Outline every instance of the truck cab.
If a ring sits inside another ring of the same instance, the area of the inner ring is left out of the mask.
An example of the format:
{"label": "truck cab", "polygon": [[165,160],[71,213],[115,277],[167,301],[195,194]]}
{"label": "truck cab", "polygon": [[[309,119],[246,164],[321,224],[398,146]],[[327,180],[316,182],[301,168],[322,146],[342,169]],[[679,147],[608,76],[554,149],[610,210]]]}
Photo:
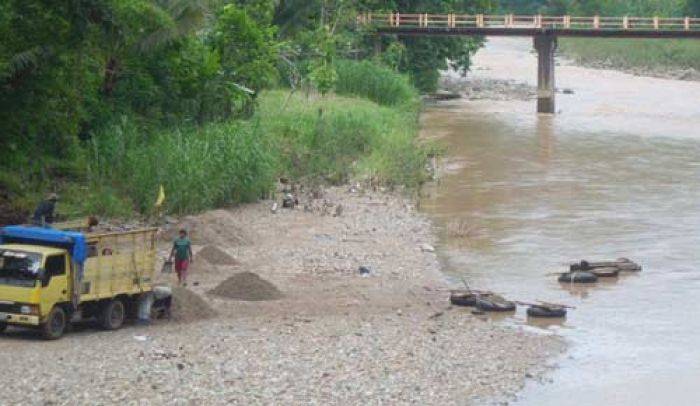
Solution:
{"label": "truck cab", "polygon": [[20,244],[8,244],[0,246],[0,330],[4,330],[8,324],[39,326],[46,317],[55,303],[68,302],[71,292],[69,284],[71,269],[69,255],[65,249],[42,247]]}
{"label": "truck cab", "polygon": [[61,337],[70,322],[85,319],[96,319],[105,329],[115,329],[121,326],[128,314],[133,313],[138,303],[152,293],[152,279],[155,262],[155,228],[112,233],[94,234],[37,227],[9,226],[0,229],[0,333],[10,326],[39,328],[46,339],[55,339]]}

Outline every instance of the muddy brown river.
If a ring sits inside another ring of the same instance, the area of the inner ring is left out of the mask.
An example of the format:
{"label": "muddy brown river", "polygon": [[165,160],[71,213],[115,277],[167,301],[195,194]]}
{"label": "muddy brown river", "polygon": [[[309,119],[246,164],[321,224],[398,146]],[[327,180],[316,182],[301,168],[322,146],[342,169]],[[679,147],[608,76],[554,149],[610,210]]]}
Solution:
{"label": "muddy brown river", "polygon": [[[447,102],[429,108],[423,118],[423,134],[446,148],[440,182],[425,189],[422,208],[434,218],[442,236],[438,249],[449,273],[457,281],[463,276],[473,287],[497,291],[512,299],[559,302],[576,306],[563,322],[546,324],[527,321],[523,309],[502,321],[547,334],[558,333],[570,343],[568,351],[555,361],[558,367],[550,374],[551,383],[529,382],[515,405],[700,405],[700,83],[637,77],[618,72],[588,69],[561,62],[557,69],[557,87],[573,89],[574,94],[558,94],[558,114],[549,117],[535,114],[535,102],[518,100],[499,101],[487,100]],[[529,39],[494,38],[477,56],[473,76],[485,79],[513,80],[535,85],[536,63]],[[643,265],[644,271],[576,290],[559,283],[547,273],[565,270],[565,264],[580,259],[609,259],[627,256]]]}

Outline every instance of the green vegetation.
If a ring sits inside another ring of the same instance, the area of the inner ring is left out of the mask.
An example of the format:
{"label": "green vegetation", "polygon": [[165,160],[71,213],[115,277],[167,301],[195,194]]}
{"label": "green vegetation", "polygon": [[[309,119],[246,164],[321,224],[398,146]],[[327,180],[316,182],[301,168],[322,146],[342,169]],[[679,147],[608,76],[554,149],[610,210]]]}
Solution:
{"label": "green vegetation", "polygon": [[[351,98],[310,96],[284,91],[270,91],[262,94],[255,114],[251,119],[211,124],[155,134],[147,139],[140,138],[138,128],[128,121],[111,128],[100,137],[102,143],[93,147],[93,156],[90,160],[92,178],[90,198],[85,200],[80,212],[99,212],[113,215],[128,214],[132,206],[144,213],[151,213],[160,185],[165,185],[167,212],[188,213],[225,205],[256,200],[270,191],[277,175],[309,183],[342,183],[353,177],[365,177],[384,184],[416,186],[422,181],[425,162],[425,149],[416,144],[417,109],[381,107],[370,101]],[[101,184],[113,185],[113,189],[99,188]]]}
{"label": "green vegetation", "polygon": [[295,181],[338,183],[358,176],[391,185],[416,186],[421,180],[426,151],[415,143],[419,91],[432,91],[437,86],[438,72],[451,60],[455,68],[466,69],[479,42],[467,39],[384,38],[381,55],[375,55],[373,33],[358,30],[354,23],[357,11],[376,10],[443,12],[488,10],[489,0],[419,0],[399,1],[359,0],[8,0],[0,3],[0,120],[0,213],[0,223],[22,221],[44,194],[52,190],[61,194],[60,212],[70,217],[88,214],[125,216],[150,212],[161,184],[166,189],[166,211],[184,213],[256,199],[268,193],[278,176],[292,177]]}
{"label": "green vegetation", "polygon": [[[566,39],[560,39],[560,49],[569,56],[585,64],[596,64],[603,63],[612,67],[629,68],[641,67],[648,68],[691,68],[700,69],[700,44],[693,40],[662,40],[594,39]],[[538,13],[554,15],[569,15],[646,16],[656,16],[676,17],[689,16],[700,17],[700,0],[637,0],[633,1],[603,0],[540,0],[524,2],[517,0],[500,0],[499,5],[503,11],[533,14]]]}
{"label": "green vegetation", "polygon": [[343,95],[351,95],[369,99],[381,105],[392,106],[412,105],[418,102],[418,93],[405,76],[397,75],[393,70],[368,61],[360,61],[339,60],[335,66],[339,80],[336,86],[336,93]]}
{"label": "green vegetation", "polygon": [[499,0],[500,10],[528,14],[537,14],[562,15],[566,14],[591,16],[596,15],[620,16],[624,15],[637,16],[651,16],[655,15],[672,17],[673,16],[696,15],[700,10],[700,0],[572,0],[535,0],[531,1],[511,0]]}
{"label": "green vegetation", "polygon": [[336,184],[346,182],[352,177],[360,176],[379,184],[417,186],[423,179],[426,160],[426,149],[417,144],[416,137],[418,124],[416,103],[407,103],[400,107],[384,107],[367,100],[339,97],[306,97],[299,94],[290,95],[277,91],[266,94],[261,102],[256,122],[261,132],[269,136],[273,150],[277,153],[280,172],[291,179],[303,179],[310,183],[324,182]]}
{"label": "green vegetation", "polygon": [[604,62],[614,67],[627,68],[639,67],[660,68],[692,68],[700,70],[700,44],[691,40],[636,40],[614,39],[597,40],[575,39],[562,39],[559,44],[561,51],[584,64],[593,64]]}

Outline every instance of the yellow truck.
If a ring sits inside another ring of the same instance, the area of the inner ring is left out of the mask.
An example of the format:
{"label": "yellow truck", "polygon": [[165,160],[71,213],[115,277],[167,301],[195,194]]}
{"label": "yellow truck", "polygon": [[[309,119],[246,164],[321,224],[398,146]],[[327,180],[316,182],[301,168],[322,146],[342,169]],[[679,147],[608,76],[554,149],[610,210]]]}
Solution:
{"label": "yellow truck", "polygon": [[111,330],[120,328],[126,318],[137,313],[139,304],[152,296],[156,249],[156,229],[152,228],[130,231],[106,233],[87,233],[39,227],[17,226],[0,227],[0,331],[4,331],[9,325],[38,328],[46,339],[56,339],[61,337],[69,323],[81,320],[96,319],[103,328]]}

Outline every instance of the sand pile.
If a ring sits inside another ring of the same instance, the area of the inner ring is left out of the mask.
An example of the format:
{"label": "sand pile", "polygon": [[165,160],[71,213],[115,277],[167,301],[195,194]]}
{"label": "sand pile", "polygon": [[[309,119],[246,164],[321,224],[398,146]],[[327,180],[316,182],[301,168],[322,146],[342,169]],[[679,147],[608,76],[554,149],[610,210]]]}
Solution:
{"label": "sand pile", "polygon": [[171,318],[172,322],[187,323],[210,318],[216,315],[215,311],[197,294],[183,287],[174,287],[172,291]]}
{"label": "sand pile", "polygon": [[196,257],[198,261],[203,260],[210,264],[215,265],[228,265],[230,266],[239,264],[239,262],[235,259],[219,248],[213,245],[207,245],[197,253]]}
{"label": "sand pile", "polygon": [[214,289],[209,293],[227,298],[248,301],[260,301],[280,299],[284,296],[277,288],[277,287],[268,281],[261,278],[256,273],[246,272],[236,274],[222,282]]}

